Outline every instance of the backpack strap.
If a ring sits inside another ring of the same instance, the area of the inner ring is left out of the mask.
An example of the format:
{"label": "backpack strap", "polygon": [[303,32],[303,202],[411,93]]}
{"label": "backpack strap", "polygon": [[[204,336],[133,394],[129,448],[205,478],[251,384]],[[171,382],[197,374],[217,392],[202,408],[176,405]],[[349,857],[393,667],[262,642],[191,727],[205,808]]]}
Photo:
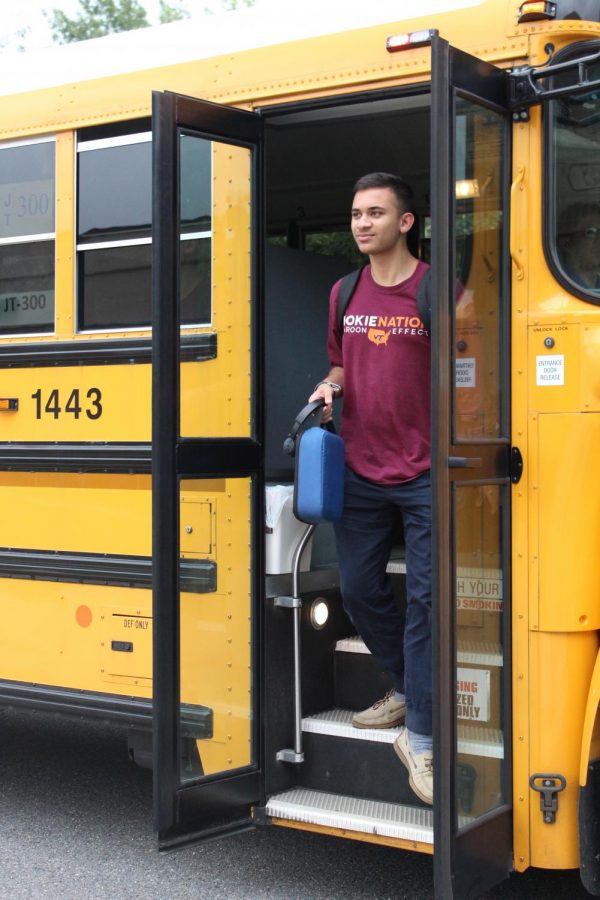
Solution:
{"label": "backpack strap", "polygon": [[[337,299],[337,319],[338,329],[342,331],[344,315],[353,295],[364,267],[353,271],[344,276],[341,281]],[[431,271],[429,267],[424,274],[418,286],[416,300],[419,313],[425,327],[428,332],[430,331],[431,319]]]}
{"label": "backpack strap", "polygon": [[429,333],[431,322],[431,268],[428,268],[422,278],[417,288],[417,293],[416,300],[419,313],[425,328]]}
{"label": "backpack strap", "polygon": [[342,331],[344,315],[352,297],[359,279],[364,267],[362,267],[349,273],[342,278],[337,299],[337,317],[338,329]]}

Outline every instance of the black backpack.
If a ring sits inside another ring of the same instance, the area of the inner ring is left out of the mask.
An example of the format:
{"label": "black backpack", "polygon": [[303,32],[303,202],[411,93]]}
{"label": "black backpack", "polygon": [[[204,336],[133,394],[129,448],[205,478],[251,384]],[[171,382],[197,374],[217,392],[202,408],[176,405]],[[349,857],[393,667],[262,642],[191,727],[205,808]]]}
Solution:
{"label": "black backpack", "polygon": [[[344,314],[349,304],[363,269],[361,268],[351,272],[342,278],[337,299],[337,314],[338,328],[342,330]],[[426,330],[430,332],[431,316],[430,287],[431,283],[431,269],[428,267],[417,288],[417,306],[421,319]]]}

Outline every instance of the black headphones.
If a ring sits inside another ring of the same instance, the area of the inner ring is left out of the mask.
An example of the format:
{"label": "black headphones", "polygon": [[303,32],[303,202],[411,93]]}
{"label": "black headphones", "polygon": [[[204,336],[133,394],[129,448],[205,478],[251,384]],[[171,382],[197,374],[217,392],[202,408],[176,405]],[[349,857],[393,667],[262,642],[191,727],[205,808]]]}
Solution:
{"label": "black headphones", "polygon": [[325,404],[323,399],[318,399],[308,404],[299,412],[289,433],[283,443],[283,450],[287,455],[294,456],[296,451],[296,439],[299,432],[302,427],[308,419],[319,411],[319,422],[321,415],[322,409]]}

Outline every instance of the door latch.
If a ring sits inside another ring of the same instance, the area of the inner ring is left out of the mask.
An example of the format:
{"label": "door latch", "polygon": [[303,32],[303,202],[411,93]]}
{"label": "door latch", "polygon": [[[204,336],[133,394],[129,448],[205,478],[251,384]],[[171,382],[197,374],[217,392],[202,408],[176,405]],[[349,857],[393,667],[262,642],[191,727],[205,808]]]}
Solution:
{"label": "door latch", "polygon": [[511,449],[510,460],[510,476],[512,484],[516,484],[520,481],[523,471],[523,458],[520,449],[514,445]]}
{"label": "door latch", "polygon": [[544,823],[549,824],[553,824],[556,820],[556,816],[558,808],[558,794],[565,789],[567,782],[564,776],[560,774],[553,774],[537,773],[530,776],[529,782],[530,788],[540,793],[540,808],[542,812]]}

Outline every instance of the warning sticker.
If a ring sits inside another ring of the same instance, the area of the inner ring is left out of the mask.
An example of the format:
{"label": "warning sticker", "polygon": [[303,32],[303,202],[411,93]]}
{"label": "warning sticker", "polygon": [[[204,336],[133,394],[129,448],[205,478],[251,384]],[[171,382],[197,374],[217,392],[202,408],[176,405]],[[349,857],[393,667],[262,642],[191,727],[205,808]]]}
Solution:
{"label": "warning sticker", "polygon": [[486,722],[490,720],[490,671],[486,670],[466,668],[457,668],[457,718]]}
{"label": "warning sticker", "polygon": [[503,578],[501,569],[491,568],[474,568],[459,566],[457,570],[456,587],[456,601],[457,609],[472,610],[481,610],[489,612],[503,612]]}
{"label": "warning sticker", "polygon": [[456,359],[455,368],[456,388],[474,388],[476,385],[476,357],[464,358]]}
{"label": "warning sticker", "polygon": [[564,358],[564,354],[556,354],[554,355],[538,355],[536,358],[536,382],[537,386],[557,386],[564,385],[564,373],[565,369]]}

